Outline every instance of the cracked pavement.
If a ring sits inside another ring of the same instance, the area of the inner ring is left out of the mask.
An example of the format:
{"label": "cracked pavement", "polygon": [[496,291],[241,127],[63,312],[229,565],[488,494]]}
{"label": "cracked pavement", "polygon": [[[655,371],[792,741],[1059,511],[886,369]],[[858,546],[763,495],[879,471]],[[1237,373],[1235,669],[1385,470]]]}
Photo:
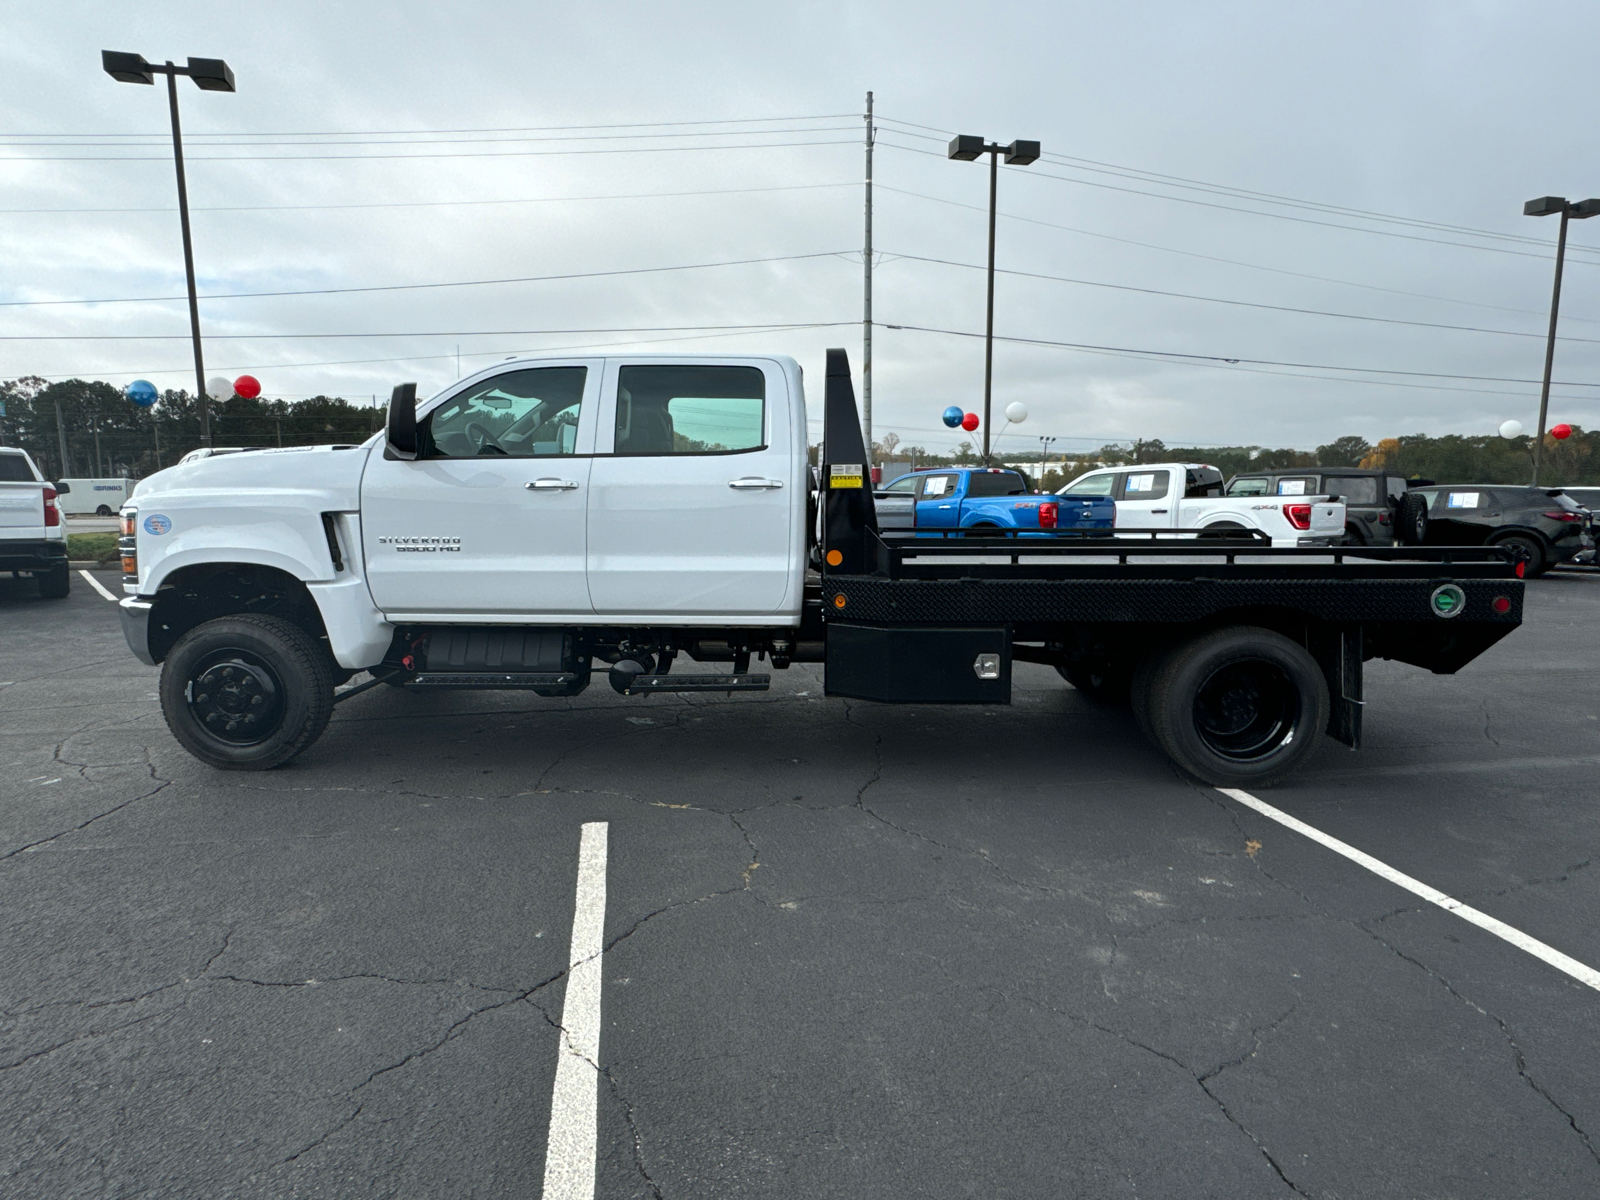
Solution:
{"label": "cracked pavement", "polygon": [[[822,698],[820,670],[797,666],[761,697],[622,699],[601,682],[570,701],[491,692],[419,697],[380,687],[339,706],[325,738],[288,768],[261,774],[215,773],[187,758],[164,729],[152,671],[125,652],[113,607],[82,586],[65,602],[38,601],[30,583],[0,581],[0,1195],[63,1197],[535,1197],[541,1188],[582,822],[609,821],[597,1194],[607,1197],[1590,1196],[1600,1190],[1599,994],[1170,769],[1121,713],[1094,708],[1047,670],[1020,663],[1012,709],[894,707]],[[1530,584],[1527,626],[1456,678],[1369,664],[1366,749],[1353,755],[1328,741],[1308,772],[1266,797],[1296,816],[1592,965],[1600,965],[1594,773],[1600,765],[1599,576],[1571,573]]]}

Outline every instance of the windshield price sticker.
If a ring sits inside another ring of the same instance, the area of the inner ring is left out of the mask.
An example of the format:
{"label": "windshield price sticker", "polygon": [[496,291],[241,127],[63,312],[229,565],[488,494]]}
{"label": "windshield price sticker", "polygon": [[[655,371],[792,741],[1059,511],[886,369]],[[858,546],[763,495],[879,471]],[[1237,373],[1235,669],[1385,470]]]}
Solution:
{"label": "windshield price sticker", "polygon": [[924,487],[924,498],[930,498],[944,495],[948,489],[948,485],[953,477],[947,476],[931,476],[926,481]]}
{"label": "windshield price sticker", "polygon": [[1301,479],[1294,480],[1280,480],[1277,490],[1278,495],[1306,495],[1306,481]]}
{"label": "windshield price sticker", "polygon": [[1479,492],[1457,492],[1448,494],[1447,507],[1452,508],[1475,508],[1479,506]]}
{"label": "windshield price sticker", "polygon": [[862,464],[847,464],[835,463],[830,465],[830,489],[861,489],[864,485],[864,469]]}
{"label": "windshield price sticker", "polygon": [[1155,491],[1155,474],[1133,474],[1128,477],[1125,489],[1127,493],[1151,492]]}

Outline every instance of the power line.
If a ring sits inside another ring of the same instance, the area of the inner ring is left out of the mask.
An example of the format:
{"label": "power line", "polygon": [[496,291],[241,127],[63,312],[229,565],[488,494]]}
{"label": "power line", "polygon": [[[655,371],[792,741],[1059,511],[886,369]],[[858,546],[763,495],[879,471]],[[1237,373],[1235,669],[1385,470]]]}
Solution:
{"label": "power line", "polygon": [[[1071,156],[1047,151],[1040,156],[1048,161],[1078,169],[1231,197],[1414,227],[1544,247],[1546,242],[1540,238],[1374,211],[1260,191]],[[927,135],[900,131],[893,131],[937,141]],[[919,129],[932,129],[926,126],[913,126]]]}
{"label": "power line", "polygon": [[[1493,382],[1536,385],[1543,381],[1531,379],[1308,363],[1101,345],[1002,335],[996,334],[994,339],[1015,343],[1123,355],[1144,355],[1160,361],[1186,361],[1198,363],[1243,364],[1366,374],[1482,382]],[[985,334],[905,324],[885,324],[883,328],[913,331],[968,338],[983,338]],[[1565,382],[1560,386],[1600,388],[1600,383]]]}
{"label": "power line", "polygon": [[[576,344],[532,349],[502,349],[465,352],[461,357],[502,358],[507,355],[537,354],[542,356],[575,351],[587,351],[643,345],[654,345],[722,337],[737,337],[772,332],[764,327],[759,329],[613,342]],[[259,364],[237,364],[215,369],[225,373],[237,370],[293,370],[334,366],[373,365],[451,360],[456,358],[455,351],[446,353],[363,359]],[[81,378],[84,374],[147,376],[188,373],[192,365],[135,369],[100,367],[64,374],[40,375],[36,377],[50,380]],[[859,321],[849,320],[792,327],[796,328],[857,327]]]}
{"label": "power line", "polygon": [[[1495,311],[1546,317],[1548,312],[1485,303],[1454,297],[1439,296],[1274,267],[1137,240],[1000,211],[996,214],[1006,219],[1114,242],[1253,270],[1407,297],[1461,305]],[[987,214],[986,208],[875,182],[876,189]],[[1569,315],[1566,320],[1595,324],[1594,320]]]}
{"label": "power line", "polygon": [[[312,333],[208,334],[208,341],[347,339],[559,335],[610,333],[752,330],[776,331],[829,326],[841,322],[773,322],[745,324],[574,328],[568,329],[449,330],[391,332]],[[102,341],[191,340],[192,334],[98,335],[0,335],[0,341]]]}
{"label": "power line", "polygon": [[[1280,213],[1270,212],[1216,203],[1188,197],[1169,195],[1054,174],[1034,168],[1016,171],[1021,177],[1052,180],[1112,191],[1284,221],[1379,236],[1549,261],[1551,256],[1497,246],[1487,246],[1428,237],[1392,230],[1372,229]],[[946,156],[916,147],[905,146],[883,140],[882,145],[905,152],[942,158]],[[1600,265],[1600,263],[1581,259],[1589,265]]]}
{"label": "power line", "polygon": [[[407,208],[428,207],[481,206],[670,198],[796,191],[860,186],[856,180],[833,183],[642,193],[558,197],[337,204],[190,206],[190,212],[237,212]],[[162,207],[116,208],[56,208],[0,209],[0,214],[56,213],[71,214],[140,213],[169,213],[177,211],[176,206]]]}
{"label": "power line", "polygon": [[[685,127],[693,125],[756,124],[814,120],[859,119],[860,113],[817,114],[783,117],[710,119],[705,120],[638,123],[592,124],[535,127],[491,127],[481,128],[332,131],[292,131],[199,135],[204,136],[246,136],[263,137],[286,136],[363,136],[478,133],[559,132],[576,130]],[[56,132],[33,134],[9,132],[0,133],[0,137],[106,137],[110,136],[164,138],[170,135],[165,131],[157,133],[93,133],[75,134]]]}
{"label": "power line", "polygon": [[[804,254],[645,268],[636,268],[523,277],[397,285],[390,285],[263,292],[203,294],[197,298],[205,300],[282,297],[386,292],[571,280],[645,274],[836,257],[842,252],[817,252]],[[186,300],[188,296],[173,296],[0,302],[0,307],[37,307],[90,304],[125,304]]]}
{"label": "power line", "polygon": [[[571,150],[559,149],[425,154],[289,155],[185,156],[185,163],[202,162],[379,161],[413,159],[429,160],[516,157],[558,155],[584,155],[746,150],[842,145],[857,145],[856,140],[754,143],[745,145],[669,146],[622,147]],[[0,161],[41,162],[171,162],[171,155],[151,156],[0,156]]]}
{"label": "power line", "polygon": [[[186,148],[231,148],[320,147],[436,145],[492,144],[664,139],[707,137],[768,136],[769,131],[736,129],[719,131],[705,130],[665,133],[613,134],[587,134],[553,137],[544,136],[391,138],[366,140],[311,140],[270,142],[206,140],[211,137],[236,135],[192,135],[184,141]],[[94,141],[90,142],[0,142],[0,148],[119,148],[128,149],[157,148],[170,145],[170,138],[141,142]],[[790,128],[770,132],[771,136],[821,132],[847,132],[850,127],[834,125]]]}
{"label": "power line", "polygon": [[[1547,335],[1542,333],[1467,326],[1312,309],[1216,297],[1000,268],[995,273],[1027,278],[1234,306],[1304,315],[1310,315],[1375,323],[1390,324],[1449,331],[1512,336],[1545,340]],[[988,270],[984,265],[886,251],[898,259],[977,270]],[[1594,344],[1600,344],[1600,338],[1586,338],[1561,335],[1557,340]]]}

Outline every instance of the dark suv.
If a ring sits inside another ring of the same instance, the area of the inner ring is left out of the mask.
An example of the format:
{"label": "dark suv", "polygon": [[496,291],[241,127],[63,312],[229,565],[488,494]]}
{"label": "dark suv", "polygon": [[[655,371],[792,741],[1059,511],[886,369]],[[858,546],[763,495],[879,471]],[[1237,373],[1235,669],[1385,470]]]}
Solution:
{"label": "dark suv", "polygon": [[1397,518],[1407,493],[1407,480],[1378,469],[1312,467],[1239,474],[1229,480],[1225,491],[1228,496],[1326,495],[1343,500],[1347,507],[1346,543],[1354,545],[1392,545],[1397,537]]}
{"label": "dark suv", "polygon": [[1427,498],[1427,513],[1422,542],[1429,545],[1504,545],[1523,563],[1526,577],[1538,576],[1554,564],[1572,560],[1579,552],[1592,547],[1589,510],[1559,489],[1474,484],[1470,485],[1430,485],[1412,489],[1412,494]]}

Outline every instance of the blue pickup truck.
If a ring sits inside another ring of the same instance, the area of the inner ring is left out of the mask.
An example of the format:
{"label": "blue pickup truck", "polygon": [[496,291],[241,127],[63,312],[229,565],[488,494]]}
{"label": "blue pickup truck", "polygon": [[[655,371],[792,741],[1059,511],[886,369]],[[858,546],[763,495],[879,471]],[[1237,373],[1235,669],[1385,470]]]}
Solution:
{"label": "blue pickup truck", "polygon": [[1017,471],[999,468],[949,468],[904,474],[874,491],[880,528],[954,529],[965,528],[1111,530],[1114,524],[1115,502],[1110,496],[1065,496],[1033,494],[1027,479]]}

